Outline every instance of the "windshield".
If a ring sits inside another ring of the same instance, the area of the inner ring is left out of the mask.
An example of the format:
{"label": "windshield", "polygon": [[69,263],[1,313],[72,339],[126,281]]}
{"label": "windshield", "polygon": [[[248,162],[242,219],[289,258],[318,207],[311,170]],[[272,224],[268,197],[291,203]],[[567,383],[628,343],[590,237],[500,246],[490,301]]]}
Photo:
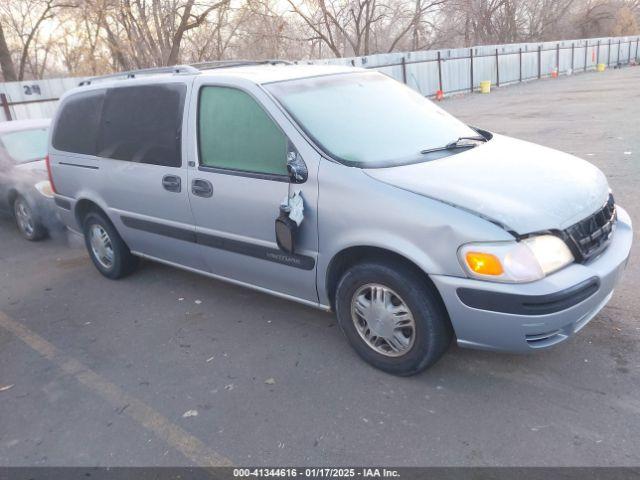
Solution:
{"label": "windshield", "polygon": [[420,152],[430,149],[441,147],[461,137],[478,136],[477,132],[452,116],[412,89],[382,74],[373,72],[358,73],[326,76],[274,83],[266,86],[313,140],[331,156],[348,164],[364,167],[392,166],[434,159]]}
{"label": "windshield", "polygon": [[0,140],[5,149],[8,154],[15,162],[19,164],[42,159],[47,155],[47,150],[48,136],[46,128],[35,129],[11,132],[0,135]]}

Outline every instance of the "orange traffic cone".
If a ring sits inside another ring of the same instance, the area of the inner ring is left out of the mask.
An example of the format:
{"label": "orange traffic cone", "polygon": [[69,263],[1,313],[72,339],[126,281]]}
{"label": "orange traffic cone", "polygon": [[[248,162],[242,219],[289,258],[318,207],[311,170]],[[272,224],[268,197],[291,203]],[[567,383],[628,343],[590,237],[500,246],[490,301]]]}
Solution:
{"label": "orange traffic cone", "polygon": [[436,100],[440,101],[444,98],[444,94],[442,90],[438,90],[436,93]]}

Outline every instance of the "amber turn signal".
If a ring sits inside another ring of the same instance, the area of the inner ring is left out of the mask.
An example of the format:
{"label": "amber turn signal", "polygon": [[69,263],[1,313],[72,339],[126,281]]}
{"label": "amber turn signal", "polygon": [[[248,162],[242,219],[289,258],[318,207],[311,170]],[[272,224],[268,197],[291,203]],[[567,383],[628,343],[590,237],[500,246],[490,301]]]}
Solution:
{"label": "amber turn signal", "polygon": [[466,253],[466,261],[469,268],[474,272],[483,275],[497,276],[502,275],[504,271],[499,259],[495,255],[491,254],[471,251]]}

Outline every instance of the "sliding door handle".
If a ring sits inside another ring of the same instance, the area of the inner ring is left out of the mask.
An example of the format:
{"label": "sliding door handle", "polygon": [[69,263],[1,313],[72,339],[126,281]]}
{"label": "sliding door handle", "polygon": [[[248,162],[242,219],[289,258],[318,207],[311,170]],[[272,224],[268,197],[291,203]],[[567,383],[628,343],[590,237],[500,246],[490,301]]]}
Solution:
{"label": "sliding door handle", "polygon": [[173,175],[165,175],[162,180],[162,184],[164,189],[168,191],[173,192],[179,193],[181,190],[181,178],[177,176]]}
{"label": "sliding door handle", "polygon": [[193,195],[202,197],[207,198],[211,197],[213,194],[213,187],[210,181],[200,179],[193,179],[191,187],[191,191]]}

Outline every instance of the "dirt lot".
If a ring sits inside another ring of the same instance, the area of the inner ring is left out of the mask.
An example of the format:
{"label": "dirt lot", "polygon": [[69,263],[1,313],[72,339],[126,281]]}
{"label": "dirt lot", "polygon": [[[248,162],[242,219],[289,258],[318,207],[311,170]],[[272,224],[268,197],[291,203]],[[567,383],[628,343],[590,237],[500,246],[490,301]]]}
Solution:
{"label": "dirt lot", "polygon": [[[9,219],[0,219],[0,385],[15,385],[0,394],[0,465],[175,465],[257,464],[328,465],[639,465],[640,399],[640,278],[639,243],[635,243],[626,276],[610,304],[581,333],[558,348],[531,356],[513,356],[452,348],[432,370],[414,378],[398,378],[376,371],[359,360],[343,339],[332,315],[216,281],[148,262],[127,280],[112,282],[98,275],[78,241],[62,236],[34,245],[21,240]],[[640,225],[640,67],[505,87],[490,94],[446,99],[441,106],[472,124],[574,153],[595,163],[606,173],[618,201],[628,209],[636,225]]]}

